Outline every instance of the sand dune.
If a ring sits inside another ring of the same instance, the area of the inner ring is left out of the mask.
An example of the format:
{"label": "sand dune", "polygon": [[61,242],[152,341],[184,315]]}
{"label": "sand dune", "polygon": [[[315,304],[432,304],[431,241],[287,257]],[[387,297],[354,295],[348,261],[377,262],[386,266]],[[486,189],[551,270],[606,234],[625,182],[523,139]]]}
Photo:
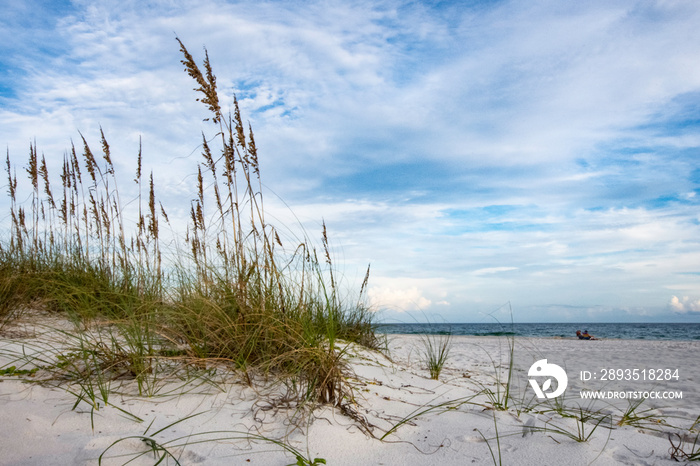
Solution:
{"label": "sand dune", "polygon": [[[345,409],[325,407],[314,410],[294,410],[284,400],[284,386],[270,386],[260,380],[250,387],[231,377],[197,385],[173,381],[161,384],[155,397],[135,397],[135,387],[125,381],[98,412],[83,401],[77,404],[69,386],[55,387],[26,383],[16,376],[4,377],[0,384],[0,465],[44,465],[95,464],[106,449],[102,464],[122,464],[148,451],[130,464],[155,464],[152,446],[163,446],[182,464],[228,465],[233,464],[286,465],[297,461],[285,444],[309,459],[322,458],[333,465],[519,464],[629,464],[642,465],[677,464],[670,455],[669,432],[686,436],[681,449],[690,454],[700,408],[697,353],[700,343],[671,341],[598,341],[516,338],[508,410],[491,409],[494,404],[503,403],[511,353],[508,339],[501,337],[453,337],[450,356],[438,382],[429,379],[423,363],[419,336],[390,336],[390,357],[350,347],[351,385],[355,400],[345,400]],[[538,401],[528,381],[528,370],[533,362],[544,359],[564,367],[569,380],[564,396]],[[602,368],[679,368],[679,378],[652,382],[581,380],[581,371],[597,372]],[[626,425],[617,425],[634,400],[624,399],[591,401],[580,398],[581,389],[611,391],[682,392],[683,399],[647,399],[636,409]],[[21,347],[32,348],[32,337],[8,334],[0,341],[1,367],[10,361],[8,353]],[[172,458],[162,464],[177,464]]]}

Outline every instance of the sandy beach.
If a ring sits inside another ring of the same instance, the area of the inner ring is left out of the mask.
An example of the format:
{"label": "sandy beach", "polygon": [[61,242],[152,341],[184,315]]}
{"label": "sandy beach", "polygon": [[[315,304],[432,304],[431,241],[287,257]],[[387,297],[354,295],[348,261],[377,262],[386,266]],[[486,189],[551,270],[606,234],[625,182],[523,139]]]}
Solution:
{"label": "sandy beach", "polygon": [[[692,452],[700,409],[700,363],[694,356],[700,348],[700,342],[674,341],[645,341],[515,338],[513,352],[513,365],[510,373],[511,340],[504,337],[453,337],[449,358],[438,381],[429,379],[422,357],[423,348],[420,336],[389,336],[389,357],[348,346],[349,380],[355,400],[344,400],[343,408],[294,409],[284,398],[284,387],[255,379],[251,387],[235,376],[212,375],[209,380],[198,379],[193,382],[162,381],[151,397],[139,397],[130,381],[112,382],[108,405],[94,411],[85,400],[76,403],[78,388],[69,385],[28,383],[19,376],[4,376],[0,382],[0,465],[95,465],[102,454],[102,464],[154,464],[164,448],[182,464],[230,465],[235,464],[287,465],[298,462],[292,449],[308,459],[321,458],[331,465],[596,464],[675,465],[669,434],[676,445],[675,456]],[[564,396],[539,401],[528,381],[529,366],[543,358],[564,368],[569,380]],[[31,352],[40,336],[19,328],[5,330],[0,341],[0,367],[7,367],[17,351]],[[581,398],[581,390],[659,393],[682,392],[682,399],[647,399],[629,412],[636,399],[592,400]],[[679,369],[678,376],[651,381],[631,380],[601,381],[603,369]],[[177,464],[171,456],[161,464]],[[509,389],[507,408],[504,394]]]}

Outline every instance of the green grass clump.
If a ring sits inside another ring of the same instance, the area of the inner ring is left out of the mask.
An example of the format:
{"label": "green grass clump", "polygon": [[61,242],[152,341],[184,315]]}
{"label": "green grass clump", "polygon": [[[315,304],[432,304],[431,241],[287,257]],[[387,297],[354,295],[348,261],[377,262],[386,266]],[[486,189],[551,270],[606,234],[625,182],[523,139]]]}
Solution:
{"label": "green grass clump", "polygon": [[139,392],[152,393],[154,376],[166,360],[199,367],[217,365],[245,372],[271,374],[285,382],[300,400],[340,404],[345,395],[343,342],[379,348],[372,314],[362,302],[367,275],[356,300],[341,296],[324,226],[320,254],[308,238],[292,240],[286,248],[276,227],[266,221],[257,148],[251,126],[244,127],[236,97],[230,114],[222,113],[214,75],[206,52],[201,69],[178,38],[186,72],[195,80],[201,101],[208,108],[214,136],[202,135],[202,158],[196,169],[196,190],[192,193],[188,225],[179,237],[163,239],[163,223],[173,229],[163,205],[157,199],[153,175],[142,174],[142,153],[139,147],[134,180],[138,195],[124,203],[121,199],[110,146],[101,128],[99,151],[94,151],[81,134],[80,150],[73,143],[64,156],[59,185],[53,184],[43,154],[40,158],[35,144],[31,144],[26,168],[27,186],[18,184],[17,170],[7,155],[6,167],[10,210],[9,238],[0,243],[0,328],[12,319],[18,310],[36,308],[65,314],[83,329],[97,329],[75,341],[68,339],[72,381],[130,376],[139,382]]}
{"label": "green grass clump", "polygon": [[423,361],[426,365],[429,371],[431,379],[438,380],[444,366],[448,358],[451,346],[452,335],[449,333],[436,335],[429,334],[421,337],[421,341],[423,345]]}

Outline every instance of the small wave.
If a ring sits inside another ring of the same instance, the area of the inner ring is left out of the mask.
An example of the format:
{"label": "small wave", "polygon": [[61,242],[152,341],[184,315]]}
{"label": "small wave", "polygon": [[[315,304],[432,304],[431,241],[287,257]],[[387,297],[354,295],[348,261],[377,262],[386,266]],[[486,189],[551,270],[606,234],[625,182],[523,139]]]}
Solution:
{"label": "small wave", "polygon": [[488,332],[475,334],[475,335],[484,336],[517,336],[518,334],[517,332],[507,331],[495,331],[493,332]]}

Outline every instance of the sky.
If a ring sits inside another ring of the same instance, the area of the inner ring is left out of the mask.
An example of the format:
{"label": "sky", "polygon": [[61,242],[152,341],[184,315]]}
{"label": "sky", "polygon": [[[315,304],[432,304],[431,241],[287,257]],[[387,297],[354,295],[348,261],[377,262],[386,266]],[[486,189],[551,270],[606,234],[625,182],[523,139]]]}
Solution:
{"label": "sky", "polygon": [[[202,135],[214,131],[181,62],[177,36],[201,64],[206,46],[225,109],[237,95],[243,117],[254,129],[271,217],[320,239],[322,222],[327,226],[335,261],[349,289],[357,289],[371,263],[368,297],[384,322],[489,322],[512,319],[517,322],[700,322],[700,2],[689,0],[563,2],[559,0],[493,1],[324,0],[320,1],[143,0],[23,0],[0,4],[0,139],[16,166],[22,166],[33,141],[56,174],[66,148],[82,134],[98,148],[100,126],[111,144],[117,172],[131,180],[141,139],[145,170],[153,171],[159,198],[171,215],[184,214],[181,197],[193,191]],[[1,199],[0,222],[8,223],[8,201]]]}

